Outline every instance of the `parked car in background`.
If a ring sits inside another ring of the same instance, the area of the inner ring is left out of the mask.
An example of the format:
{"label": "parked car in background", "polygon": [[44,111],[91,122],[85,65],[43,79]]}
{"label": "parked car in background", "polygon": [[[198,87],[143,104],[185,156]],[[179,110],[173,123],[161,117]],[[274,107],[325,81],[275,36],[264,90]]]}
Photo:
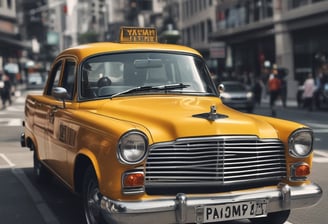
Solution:
{"label": "parked car in background", "polygon": [[37,71],[35,72],[29,73],[27,77],[26,88],[29,89],[43,89],[43,88],[45,84],[45,77],[41,72]]}
{"label": "parked car in background", "polygon": [[224,104],[236,109],[240,110],[244,110],[250,113],[253,112],[255,106],[254,95],[251,89],[249,88],[244,84],[238,81],[223,81],[219,86],[219,90],[221,99]]}

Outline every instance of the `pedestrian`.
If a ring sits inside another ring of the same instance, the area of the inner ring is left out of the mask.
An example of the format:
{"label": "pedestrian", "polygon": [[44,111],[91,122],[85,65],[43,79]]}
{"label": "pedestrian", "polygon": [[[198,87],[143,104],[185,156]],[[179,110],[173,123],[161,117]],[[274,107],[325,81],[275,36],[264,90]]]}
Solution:
{"label": "pedestrian", "polygon": [[7,74],[3,74],[2,77],[3,84],[3,88],[1,90],[2,107],[3,110],[4,108],[5,110],[7,101],[9,102],[9,106],[10,105],[12,104],[11,95],[11,89],[12,87],[10,79]]}
{"label": "pedestrian", "polygon": [[286,79],[288,72],[286,69],[282,68],[281,67],[278,71],[278,76],[281,81],[280,94],[280,95],[282,102],[283,107],[286,108],[287,106],[287,77]]}
{"label": "pedestrian", "polygon": [[313,100],[314,94],[316,87],[314,79],[312,73],[309,73],[306,80],[305,80],[303,85],[304,89],[302,97],[304,102],[304,108],[308,109],[310,111],[314,110],[313,109]]}
{"label": "pedestrian", "polygon": [[262,88],[263,84],[261,78],[257,78],[255,83],[253,87],[254,99],[256,104],[259,105],[261,104],[262,94]]}
{"label": "pedestrian", "polygon": [[275,103],[280,94],[281,86],[281,82],[279,78],[278,77],[278,72],[276,68],[273,68],[268,81],[268,88],[270,96],[270,101],[271,115],[274,117],[276,117],[276,112]]}

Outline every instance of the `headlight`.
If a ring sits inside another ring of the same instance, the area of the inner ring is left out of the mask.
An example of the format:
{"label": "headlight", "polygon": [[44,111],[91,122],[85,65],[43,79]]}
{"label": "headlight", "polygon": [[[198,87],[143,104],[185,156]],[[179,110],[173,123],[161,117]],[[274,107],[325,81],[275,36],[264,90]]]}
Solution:
{"label": "headlight", "polygon": [[251,92],[247,92],[246,97],[249,99],[253,98],[253,93]]}
{"label": "headlight", "polygon": [[313,140],[313,134],[311,130],[309,129],[300,129],[292,133],[292,134],[289,138],[289,152],[292,156],[300,158],[306,157],[312,152]]}
{"label": "headlight", "polygon": [[138,163],[144,159],[146,155],[148,142],[147,141],[147,137],[143,134],[139,132],[133,131],[134,132],[129,132],[122,136],[119,142],[118,150],[117,154],[120,161],[126,164],[134,164]]}

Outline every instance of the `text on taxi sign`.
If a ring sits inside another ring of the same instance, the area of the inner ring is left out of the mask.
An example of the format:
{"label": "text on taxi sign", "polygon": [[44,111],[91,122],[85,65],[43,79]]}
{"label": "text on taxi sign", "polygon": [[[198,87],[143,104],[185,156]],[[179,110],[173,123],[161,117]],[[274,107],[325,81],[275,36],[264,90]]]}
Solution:
{"label": "text on taxi sign", "polygon": [[157,42],[157,30],[154,28],[141,28],[127,27],[123,27],[122,29],[121,27],[120,42]]}

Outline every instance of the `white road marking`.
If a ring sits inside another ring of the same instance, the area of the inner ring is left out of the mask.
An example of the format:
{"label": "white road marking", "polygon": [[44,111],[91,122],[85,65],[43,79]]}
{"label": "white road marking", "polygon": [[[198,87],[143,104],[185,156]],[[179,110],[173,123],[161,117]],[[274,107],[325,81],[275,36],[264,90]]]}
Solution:
{"label": "white road marking", "polygon": [[14,167],[15,165],[15,164],[11,162],[8,158],[7,156],[6,158],[6,155],[2,153],[0,153],[0,157],[9,165],[0,165],[0,168],[5,168]]}
{"label": "white road marking", "polygon": [[0,118],[0,126],[22,126],[22,122],[23,120],[19,118]]}
{"label": "white road marking", "polygon": [[328,127],[328,125],[326,124],[317,123],[311,122],[307,122],[307,126],[308,125],[314,128],[323,128],[327,129]]}
{"label": "white road marking", "polygon": [[328,133],[328,124],[324,124],[311,122],[305,122],[306,124],[312,128],[314,133]]}
{"label": "white road marking", "polygon": [[25,99],[27,98],[24,97],[19,97],[14,101],[17,103],[25,103]]}
{"label": "white road marking", "polygon": [[324,152],[323,150],[314,150],[314,153],[313,162],[322,163],[328,163],[328,152]]}
{"label": "white road marking", "polygon": [[24,112],[24,105],[16,105],[14,106],[8,106],[4,109],[1,108],[1,105],[0,107],[1,111],[0,109],[0,115],[6,115],[16,113],[16,114],[19,113],[20,113],[20,114]]}
{"label": "white road marking", "polygon": [[8,126],[22,126],[22,119],[16,118],[14,119],[10,119],[8,123]]}
{"label": "white road marking", "polygon": [[313,132],[316,133],[328,133],[328,128],[326,129],[315,129],[317,128],[313,129]]}
{"label": "white road marking", "polygon": [[6,108],[8,109],[5,109],[9,112],[24,112],[24,105],[18,105],[16,106],[12,106]]}

